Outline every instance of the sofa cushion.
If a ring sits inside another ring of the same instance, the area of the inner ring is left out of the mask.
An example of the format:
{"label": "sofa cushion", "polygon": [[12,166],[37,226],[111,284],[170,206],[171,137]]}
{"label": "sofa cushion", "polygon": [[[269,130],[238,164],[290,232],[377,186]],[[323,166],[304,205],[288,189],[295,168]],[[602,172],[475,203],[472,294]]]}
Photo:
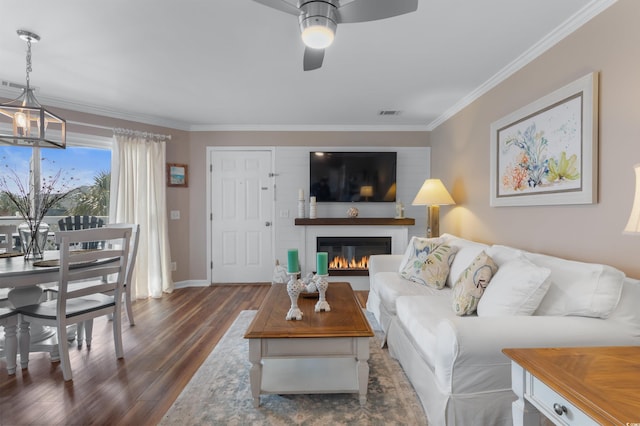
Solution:
{"label": "sofa cushion", "polygon": [[452,306],[456,315],[469,315],[475,312],[479,301],[485,290],[498,268],[494,261],[483,250],[461,274],[453,286],[452,295]]}
{"label": "sofa cushion", "polygon": [[435,239],[425,239],[413,237],[406,252],[400,271],[401,276],[419,284],[439,289],[444,288],[449,271],[450,265],[455,256],[457,249],[445,244],[436,245]]}
{"label": "sofa cushion", "polygon": [[468,240],[449,234],[441,234],[441,237],[447,245],[457,248],[457,252],[450,267],[450,271],[447,280],[447,286],[452,287],[459,277],[462,272],[466,269],[480,252],[486,251],[490,248],[488,245]]}
{"label": "sofa cushion", "polygon": [[[378,272],[371,281],[371,292],[375,292],[387,312],[392,315],[396,315],[396,300],[401,296],[420,296],[427,295],[432,297],[439,296],[450,298],[451,294],[451,289],[447,289],[440,290],[430,287],[419,285],[400,276],[399,272]],[[446,301],[450,299],[446,299],[442,301],[448,305]]]}
{"label": "sofa cushion", "polygon": [[572,261],[551,256],[533,253],[526,253],[527,258],[537,265],[549,268],[551,272],[551,283],[548,293],[544,298],[535,314],[540,315],[573,315],[602,318],[607,318],[615,309],[619,301],[625,276],[623,272],[609,266],[605,265]]}
{"label": "sofa cushion", "polygon": [[438,350],[437,331],[439,323],[444,319],[456,317],[450,307],[447,299],[427,296],[416,296],[414,297],[399,297],[397,300],[397,320],[412,339],[415,345],[428,365],[433,369],[438,356]]}
{"label": "sofa cushion", "polygon": [[538,307],[549,288],[550,284],[549,278],[551,271],[547,268],[537,266],[523,256],[521,256],[503,264],[491,280],[491,284],[488,286],[478,304],[477,311],[478,316],[499,316],[532,315]]}

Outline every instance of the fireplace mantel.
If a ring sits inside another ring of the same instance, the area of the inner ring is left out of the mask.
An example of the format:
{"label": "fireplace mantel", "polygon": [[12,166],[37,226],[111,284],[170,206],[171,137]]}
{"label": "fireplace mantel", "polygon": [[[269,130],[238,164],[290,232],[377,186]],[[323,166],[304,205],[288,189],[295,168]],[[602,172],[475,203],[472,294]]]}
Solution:
{"label": "fireplace mantel", "polygon": [[393,218],[361,218],[358,217],[354,218],[318,218],[314,219],[302,218],[295,218],[295,226],[339,226],[343,225],[362,226],[411,226],[415,225],[415,219],[411,218],[403,218],[399,219]]}

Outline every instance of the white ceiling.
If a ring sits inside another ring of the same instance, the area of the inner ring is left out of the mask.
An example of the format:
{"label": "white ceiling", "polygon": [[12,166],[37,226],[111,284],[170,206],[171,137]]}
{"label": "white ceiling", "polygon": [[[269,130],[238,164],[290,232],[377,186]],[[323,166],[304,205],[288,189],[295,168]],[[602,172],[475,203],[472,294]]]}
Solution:
{"label": "white ceiling", "polygon": [[[16,29],[25,29],[39,34],[43,40],[32,47],[33,67],[30,83],[38,89],[36,95],[43,104],[187,130],[245,129],[298,130],[429,130],[617,0],[420,0],[417,12],[380,21],[339,25],[334,44],[326,50],[323,67],[315,71],[302,71],[303,44],[300,39],[297,18],[248,0],[118,0],[100,1],[2,0],[0,35],[0,80],[24,84],[26,43],[18,38]],[[16,97],[20,91],[1,86],[0,96]],[[379,116],[379,110],[400,110],[400,116]]]}

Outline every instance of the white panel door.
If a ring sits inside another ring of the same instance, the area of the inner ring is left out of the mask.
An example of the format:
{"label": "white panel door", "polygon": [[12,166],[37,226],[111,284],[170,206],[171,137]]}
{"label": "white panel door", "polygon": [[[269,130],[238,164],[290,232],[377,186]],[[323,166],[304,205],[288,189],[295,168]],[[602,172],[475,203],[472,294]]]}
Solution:
{"label": "white panel door", "polygon": [[245,150],[233,151],[222,150],[211,152],[212,171],[211,176],[212,246],[212,283],[269,282],[274,268],[272,248],[273,235],[272,218],[274,191],[271,174],[271,151],[249,151]]}

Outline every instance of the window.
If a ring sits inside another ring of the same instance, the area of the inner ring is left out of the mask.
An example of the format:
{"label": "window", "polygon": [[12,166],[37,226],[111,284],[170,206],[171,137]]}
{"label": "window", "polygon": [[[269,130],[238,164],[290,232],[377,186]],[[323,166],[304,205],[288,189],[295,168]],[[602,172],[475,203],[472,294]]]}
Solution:
{"label": "window", "polygon": [[[111,169],[112,138],[73,134],[68,136],[67,149],[34,149],[10,146],[0,146],[0,176],[7,177],[14,172],[26,186],[30,170],[34,171],[35,178],[48,183],[60,172],[59,178],[53,188],[68,190],[69,194],[47,212],[47,222],[54,225],[59,217],[70,215],[93,215],[107,218],[109,209],[109,200]],[[0,195],[0,215],[6,220],[16,216],[15,207],[5,195]],[[39,161],[40,167],[31,167],[34,161]],[[11,183],[10,177],[6,182]],[[19,189],[15,186],[12,191]]]}

